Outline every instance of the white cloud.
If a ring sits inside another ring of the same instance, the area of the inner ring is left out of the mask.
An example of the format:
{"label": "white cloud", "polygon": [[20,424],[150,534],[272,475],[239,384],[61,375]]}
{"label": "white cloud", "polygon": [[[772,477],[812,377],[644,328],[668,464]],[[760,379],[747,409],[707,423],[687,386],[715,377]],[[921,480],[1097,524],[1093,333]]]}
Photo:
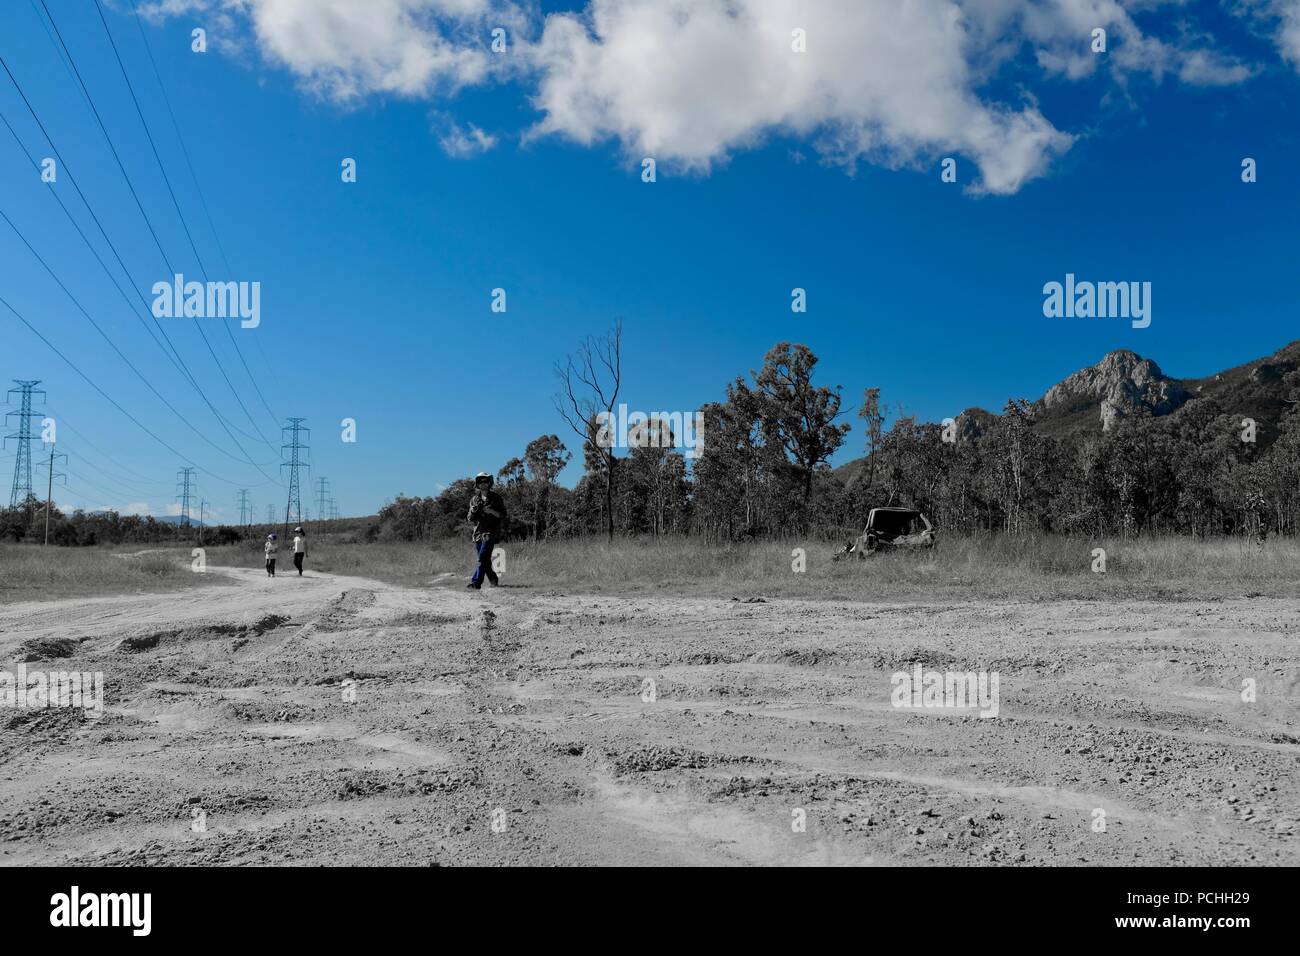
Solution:
{"label": "white cloud", "polygon": [[[535,132],[560,134],[583,144],[616,137],[631,155],[647,155],[699,170],[774,133],[816,138],[825,156],[850,165],[860,159],[896,167],[949,151],[967,154],[980,170],[984,190],[1009,193],[1044,172],[1051,158],[1071,146],[1072,136],[1053,127],[1032,101],[1003,104],[985,102],[975,92],[973,36],[958,4],[949,0],[915,3],[904,0],[827,0],[814,4],[784,0],[592,0],[589,23],[571,14],[550,16],[535,54],[541,73],[536,104],[545,115]],[[807,53],[792,52],[792,29],[806,30]]]}
{"label": "white cloud", "polygon": [[434,96],[486,81],[495,70],[509,63],[507,58],[494,56],[489,50],[490,30],[497,25],[516,32],[526,23],[515,4],[491,0],[158,0],[141,5],[141,14],[153,20],[185,15],[210,30],[213,43],[230,52],[244,49],[243,38],[237,34],[240,23],[248,29],[265,59],[291,70],[308,91],[344,105],[377,94],[417,97]]}
{"label": "white cloud", "polygon": [[[631,156],[650,155],[700,171],[775,132],[813,138],[826,158],[851,166],[860,160],[891,166],[912,165],[952,152],[964,154],[980,169],[979,190],[1008,194],[1045,172],[1053,158],[1071,147],[1073,136],[1057,128],[1028,97],[1001,103],[981,95],[982,85],[1026,45],[1045,74],[1073,81],[1091,76],[1102,64],[1120,79],[1141,72],[1159,79],[1168,73],[1196,86],[1238,83],[1252,75],[1250,68],[1207,47],[1146,37],[1118,0],[930,0],[924,4],[900,0],[821,0],[813,5],[802,0],[592,0],[584,16],[562,14],[549,17],[535,54],[541,76],[535,105],[545,114],[534,132],[558,134],[583,144],[616,138]],[[1102,58],[1091,51],[1092,30],[1108,30],[1108,53]],[[791,30],[797,26],[807,31],[807,53],[791,52]],[[1180,6],[1179,0],[1145,0],[1131,9]]]}
{"label": "white cloud", "polygon": [[[773,136],[789,136],[850,169],[861,161],[893,167],[926,165],[945,155],[962,155],[978,173],[965,179],[977,191],[1008,194],[1048,171],[1054,158],[1072,147],[1074,135],[1044,114],[1030,90],[1036,81],[1070,82],[1101,76],[1123,85],[1138,76],[1199,86],[1230,85],[1250,79],[1256,68],[1221,52],[1192,26],[1197,6],[1184,0],[587,0],[580,10],[541,17],[533,0],[156,0],[151,15],[210,13],[221,24],[237,21],[269,62],[288,68],[312,94],[345,105],[376,95],[444,100],[460,89],[508,78],[523,80],[540,115],[526,136],[558,136],[586,146],[613,141],[631,158],[652,155],[665,164],[701,172]],[[1236,0],[1252,9],[1265,8],[1279,18],[1278,43],[1300,65],[1300,0]],[[442,148],[454,157],[470,157],[493,147],[498,139],[476,126],[448,119],[438,132]],[[509,54],[491,53],[491,30],[498,25],[508,30]],[[1109,47],[1104,57],[1090,51],[1092,30],[1105,28]],[[806,30],[807,53],[792,52],[791,31]]]}
{"label": "white cloud", "polygon": [[[1049,0],[1033,5],[995,0],[1004,21],[1018,19],[1021,31],[1034,48],[1037,60],[1046,72],[1077,80],[1107,68],[1120,80],[1135,74],[1148,74],[1159,80],[1171,74],[1183,82],[1199,86],[1232,85],[1250,78],[1255,71],[1238,60],[1213,49],[1208,38],[1182,33],[1169,40],[1143,33],[1132,14],[1153,10],[1178,15],[1187,0],[1065,0]],[[1097,56],[1091,49],[1092,32],[1099,28],[1106,31],[1106,54]],[[967,2],[973,10],[984,5]]]}
{"label": "white cloud", "polygon": [[455,39],[458,28],[487,11],[485,0],[335,0],[243,0],[263,52],[288,67],[314,89],[335,100],[347,101],[379,92],[420,97],[443,87],[452,89],[481,82],[487,77],[489,52],[481,36],[477,44]]}
{"label": "white cloud", "polygon": [[147,502],[133,502],[126,505],[123,514],[127,515],[146,516],[150,514],[151,510]]}
{"label": "white cloud", "polygon": [[1271,36],[1283,59],[1289,62],[1296,70],[1300,72],[1300,0],[1237,0],[1233,9],[1236,14],[1259,26]]}
{"label": "white cloud", "polygon": [[1209,86],[1234,85],[1248,80],[1258,71],[1254,68],[1239,62],[1226,59],[1203,50],[1193,50],[1182,55],[1178,71],[1179,79],[1184,83],[1197,86]]}
{"label": "white cloud", "polygon": [[440,127],[443,131],[439,136],[439,144],[450,157],[461,159],[467,159],[492,149],[498,142],[497,137],[484,131],[473,123],[461,125],[448,118],[442,117]]}

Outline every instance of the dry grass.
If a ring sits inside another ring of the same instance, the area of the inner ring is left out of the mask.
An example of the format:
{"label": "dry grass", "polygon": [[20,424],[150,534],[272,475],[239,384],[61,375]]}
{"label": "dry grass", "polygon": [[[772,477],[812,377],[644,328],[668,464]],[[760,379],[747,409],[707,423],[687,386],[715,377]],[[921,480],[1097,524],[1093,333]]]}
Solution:
{"label": "dry grass", "polygon": [[[1271,541],[1263,549],[1234,540],[1196,541],[1175,538],[1111,541],[1041,537],[1016,540],[996,535],[943,541],[928,553],[884,553],[865,560],[831,561],[836,544],[794,541],[714,547],[696,541],[576,542],[508,548],[507,567],[514,582],[578,591],[663,592],[742,598],[765,596],[845,600],[895,601],[1032,600],[1183,600],[1254,596],[1300,596],[1300,541]],[[1106,574],[1094,573],[1092,550],[1100,546],[1106,550]],[[806,571],[796,572],[795,548],[805,549]],[[470,561],[462,557],[459,569],[467,571]]]}
{"label": "dry grass", "polygon": [[[692,539],[578,540],[541,543],[513,542],[506,545],[506,586],[569,593],[657,594],[748,599],[758,597],[883,601],[1056,600],[1187,600],[1250,597],[1300,597],[1300,539],[1273,539],[1261,547],[1235,539],[1196,540],[1171,537],[1096,541],[1048,536],[1015,539],[991,535],[943,540],[931,552],[883,554],[865,560],[831,561],[836,544],[820,541],[763,542],[724,546]],[[42,549],[16,546],[0,548],[0,565],[5,573],[0,599],[11,600],[163,590],[222,581],[221,575],[191,575],[187,550],[153,551],[128,558],[103,549]],[[357,544],[344,537],[323,536],[314,538],[307,568],[413,587],[460,585],[472,569],[474,554],[468,542]],[[206,549],[209,566],[262,567],[261,542]],[[1095,547],[1107,550],[1106,574],[1092,572]],[[795,548],[805,549],[806,571],[793,571]],[[280,554],[281,567],[292,574],[291,555]]]}
{"label": "dry grass", "polygon": [[[1056,600],[1182,600],[1257,596],[1300,597],[1300,539],[1274,539],[1261,548],[1238,539],[1146,538],[1126,541],[1036,536],[1019,539],[992,535],[944,540],[931,552],[883,554],[864,560],[831,561],[836,544],[822,541],[759,542],[736,545],[711,545],[695,539],[620,539],[611,544],[600,538],[540,543],[508,542],[504,582],[509,586],[577,593],[656,593],[747,598],[757,596],[869,601]],[[307,567],[415,587],[466,580],[475,561],[468,541],[431,544],[336,544],[327,538],[314,542]],[[209,550],[209,562],[261,566],[260,545]],[[1106,549],[1106,574],[1094,573],[1092,550]],[[806,571],[793,571],[795,547],[806,551]]]}
{"label": "dry grass", "polygon": [[177,548],[153,549],[132,551],[97,547],[83,548],[48,547],[20,544],[0,544],[0,602],[40,601],[74,597],[171,591],[191,587],[225,584],[228,580],[220,576],[195,574],[191,572],[189,550]]}

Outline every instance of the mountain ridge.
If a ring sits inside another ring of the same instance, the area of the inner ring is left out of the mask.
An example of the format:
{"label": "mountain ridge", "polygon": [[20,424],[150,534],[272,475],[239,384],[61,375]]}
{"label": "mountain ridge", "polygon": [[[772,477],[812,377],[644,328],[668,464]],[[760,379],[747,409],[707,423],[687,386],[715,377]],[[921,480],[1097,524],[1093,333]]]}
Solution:
{"label": "mountain ridge", "polygon": [[[1204,399],[1215,401],[1225,413],[1254,419],[1258,426],[1258,442],[1266,447],[1277,437],[1279,420],[1288,408],[1293,387],[1285,381],[1287,375],[1300,369],[1300,338],[1267,355],[1198,379],[1167,376],[1155,361],[1126,348],[1107,352],[1097,363],[1083,368],[1062,379],[1031,404],[1035,429],[1052,437],[1069,438],[1084,434],[1104,435],[1126,418],[1174,416]],[[957,441],[979,440],[998,415],[979,407],[969,407],[956,416]],[[833,470],[840,473],[855,469],[865,459],[859,457]]]}

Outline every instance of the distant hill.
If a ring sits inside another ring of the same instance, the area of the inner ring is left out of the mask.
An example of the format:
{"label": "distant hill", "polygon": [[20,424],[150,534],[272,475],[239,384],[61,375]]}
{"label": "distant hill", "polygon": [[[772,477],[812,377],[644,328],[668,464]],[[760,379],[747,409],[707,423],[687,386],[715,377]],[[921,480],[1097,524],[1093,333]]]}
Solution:
{"label": "distant hill", "polygon": [[[1253,418],[1258,424],[1258,440],[1262,447],[1272,443],[1278,433],[1278,423],[1289,406],[1287,399],[1291,391],[1283,377],[1300,368],[1300,339],[1270,355],[1199,379],[1180,379],[1166,375],[1155,362],[1129,350],[1113,350],[1092,366],[1081,369],[1047,390],[1033,405],[1036,430],[1053,437],[1064,438],[1090,433],[1102,434],[1122,419],[1133,416],[1154,417],[1174,415],[1198,401],[1213,399],[1230,415]],[[980,408],[969,408],[956,417],[958,440],[977,440],[998,415]],[[842,475],[856,471],[863,459],[857,459],[834,470]]]}
{"label": "distant hill", "polygon": [[[181,521],[180,516],[171,515],[159,516],[142,515],[137,517],[147,520],[151,520],[161,524],[179,525]],[[88,516],[99,517],[116,514],[123,518],[136,516],[114,511],[110,509],[96,509],[85,512]],[[198,518],[190,517],[190,524],[195,527],[212,527],[210,523],[200,522]]]}
{"label": "distant hill", "polygon": [[1110,430],[1121,419],[1134,415],[1157,417],[1173,415],[1191,403],[1212,398],[1230,415],[1252,418],[1259,423],[1259,442],[1266,446],[1277,436],[1277,425],[1288,406],[1289,389],[1283,376],[1300,368],[1300,341],[1293,342],[1269,356],[1200,379],[1179,379],[1165,375],[1156,363],[1127,350],[1111,352],[1095,365],[1077,372],[1053,387],[1035,404],[1037,427],[1046,433],[1058,436]]}
{"label": "distant hill", "polygon": [[[150,516],[154,521],[165,524],[172,524],[179,525],[183,522],[181,516],[170,515],[164,516]],[[189,520],[189,524],[194,527],[208,527],[209,525],[191,516]]]}

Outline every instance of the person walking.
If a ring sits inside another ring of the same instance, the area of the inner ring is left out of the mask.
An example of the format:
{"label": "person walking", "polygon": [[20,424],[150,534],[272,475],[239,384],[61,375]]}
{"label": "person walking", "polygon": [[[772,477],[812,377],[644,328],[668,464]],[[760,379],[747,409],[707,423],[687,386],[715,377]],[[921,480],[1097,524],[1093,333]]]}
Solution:
{"label": "person walking", "polygon": [[277,538],[276,534],[272,533],[267,536],[264,549],[266,564],[266,569],[268,576],[273,578],[275,574],[276,556],[278,551]]}
{"label": "person walking", "polygon": [[493,476],[481,471],[475,478],[475,494],[471,501],[467,520],[473,525],[473,540],[477,555],[477,564],[467,588],[480,589],[484,578],[495,588],[499,583],[498,577],[492,567],[492,555],[494,544],[503,539],[508,530],[508,517],[506,507],[500,494],[492,490]]}
{"label": "person walking", "polygon": [[295,536],[293,542],[293,561],[299,577],[303,575],[303,565],[306,555],[306,544],[305,533],[302,527],[295,527],[294,532]]}

